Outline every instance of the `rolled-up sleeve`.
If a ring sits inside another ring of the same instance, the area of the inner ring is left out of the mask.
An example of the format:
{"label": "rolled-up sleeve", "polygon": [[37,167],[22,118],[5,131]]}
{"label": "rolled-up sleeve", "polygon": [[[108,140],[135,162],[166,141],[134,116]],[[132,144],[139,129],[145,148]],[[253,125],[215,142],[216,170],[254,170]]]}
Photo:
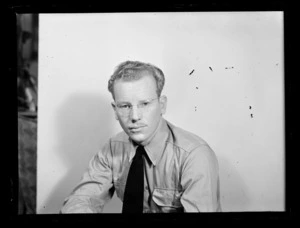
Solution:
{"label": "rolled-up sleeve", "polygon": [[211,148],[207,145],[202,145],[189,152],[182,167],[182,172],[181,185],[183,188],[183,193],[181,197],[181,202],[184,208],[184,212],[220,212],[221,208],[219,196],[219,171],[217,158]]}
{"label": "rolled-up sleeve", "polygon": [[101,213],[106,202],[111,199],[114,192],[114,189],[112,179],[112,157],[110,148],[110,144],[108,141],[103,147],[90,161],[87,171],[84,173],[82,178],[80,182],[75,188],[71,194],[64,200],[60,213]]}

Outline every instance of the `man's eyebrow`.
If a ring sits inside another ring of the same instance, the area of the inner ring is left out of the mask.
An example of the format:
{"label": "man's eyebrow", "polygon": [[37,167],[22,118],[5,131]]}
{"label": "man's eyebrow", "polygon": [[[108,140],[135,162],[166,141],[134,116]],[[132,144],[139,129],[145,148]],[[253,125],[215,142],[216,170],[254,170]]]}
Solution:
{"label": "man's eyebrow", "polygon": [[117,104],[132,104],[130,102],[126,101],[116,101]]}
{"label": "man's eyebrow", "polygon": [[[147,99],[143,99],[138,101],[138,103],[149,102],[154,99],[149,98]],[[131,102],[127,101],[116,101],[116,103],[121,104],[131,104]]]}
{"label": "man's eyebrow", "polygon": [[140,103],[143,102],[147,102],[151,101],[150,97],[149,99],[144,99],[139,101]]}

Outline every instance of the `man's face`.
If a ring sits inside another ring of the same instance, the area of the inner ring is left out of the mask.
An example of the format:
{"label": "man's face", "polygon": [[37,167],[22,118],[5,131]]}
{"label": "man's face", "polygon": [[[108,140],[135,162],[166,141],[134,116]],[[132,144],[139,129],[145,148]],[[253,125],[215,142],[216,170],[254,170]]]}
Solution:
{"label": "man's face", "polygon": [[[161,119],[161,115],[165,113],[167,100],[165,96],[162,96],[159,100],[156,91],[156,82],[154,78],[146,72],[142,72],[141,74],[145,74],[140,79],[131,81],[125,81],[121,79],[115,81],[114,88],[115,103],[113,106],[116,115],[116,119],[119,120],[120,124],[123,129],[132,140],[139,144],[146,145],[151,139],[154,133],[158,126]],[[124,114],[120,109],[127,109]]]}

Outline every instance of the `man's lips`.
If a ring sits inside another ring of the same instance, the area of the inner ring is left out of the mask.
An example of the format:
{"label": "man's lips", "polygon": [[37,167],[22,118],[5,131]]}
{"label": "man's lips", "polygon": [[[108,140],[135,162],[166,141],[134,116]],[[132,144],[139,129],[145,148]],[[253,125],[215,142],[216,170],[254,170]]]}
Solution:
{"label": "man's lips", "polygon": [[142,126],[137,126],[129,127],[128,129],[133,132],[140,131],[143,127],[144,129],[145,125],[140,125]]}

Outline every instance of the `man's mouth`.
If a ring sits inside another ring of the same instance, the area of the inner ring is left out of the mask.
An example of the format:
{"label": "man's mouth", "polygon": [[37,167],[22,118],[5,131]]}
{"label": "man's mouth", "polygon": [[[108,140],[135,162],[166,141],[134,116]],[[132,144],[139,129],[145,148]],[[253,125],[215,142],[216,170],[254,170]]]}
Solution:
{"label": "man's mouth", "polygon": [[129,131],[134,133],[137,132],[141,131],[145,126],[136,126],[134,127],[129,127]]}

